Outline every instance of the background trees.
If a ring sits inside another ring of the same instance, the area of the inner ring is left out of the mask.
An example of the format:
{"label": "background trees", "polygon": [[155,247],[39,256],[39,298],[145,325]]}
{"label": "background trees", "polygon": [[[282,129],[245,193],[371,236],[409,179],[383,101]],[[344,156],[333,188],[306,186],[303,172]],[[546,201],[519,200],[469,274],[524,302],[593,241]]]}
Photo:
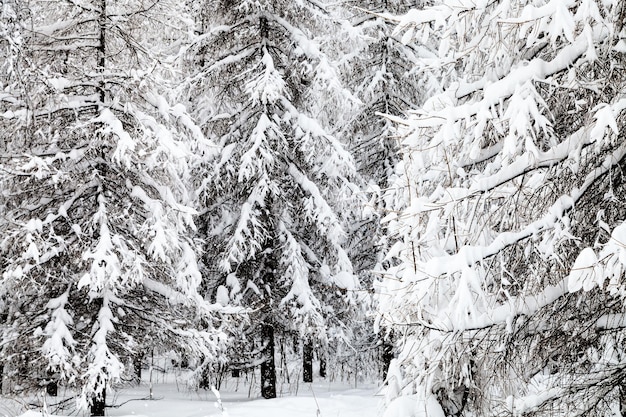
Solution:
{"label": "background trees", "polygon": [[[407,109],[415,108],[429,92],[428,78],[414,70],[426,50],[415,45],[402,43],[400,35],[392,33],[397,26],[387,16],[405,13],[419,3],[414,1],[373,1],[364,2],[346,1],[342,6],[352,31],[340,60],[346,83],[361,101],[345,122],[339,125],[341,133],[346,139],[355,158],[362,183],[359,205],[351,223],[351,249],[355,267],[360,273],[363,287],[371,290],[380,277],[390,241],[385,225],[380,221],[391,208],[383,197],[388,188],[396,166],[400,159],[398,148],[399,138],[395,123],[384,115],[405,117]],[[373,335],[373,311],[376,300],[363,293],[360,304],[364,314],[359,318],[364,327],[354,329],[359,335],[359,348],[371,354],[375,351],[381,361],[373,361],[372,365],[379,365],[384,376],[392,356],[392,334],[385,328]],[[358,360],[364,364],[372,361],[363,357]]]}
{"label": "background trees", "polygon": [[[390,252],[400,264],[388,270],[390,276],[382,293],[382,316],[401,336],[400,368],[408,381],[396,388],[421,400],[413,412],[427,407],[433,415],[495,414],[606,414],[623,406],[622,295],[622,209],[624,146],[622,139],[624,66],[623,20],[624,4],[611,1],[469,2],[459,1],[435,3],[397,19],[404,37],[429,49],[437,58],[419,61],[418,69],[437,76],[438,90],[404,122],[403,159],[397,168],[396,189],[388,196],[398,201],[397,211],[386,218],[399,242]],[[401,402],[388,409],[392,415]]]}
{"label": "background trees", "polygon": [[3,314],[7,317],[3,330],[2,359],[13,389],[36,387],[42,378],[58,379],[81,390],[80,405],[91,406],[93,415],[103,415],[106,386],[125,377],[126,364],[146,346],[176,348],[207,357],[215,355],[220,336],[210,325],[200,331],[189,327],[191,317],[201,315],[209,324],[213,313],[196,290],[201,281],[196,252],[194,214],[187,188],[194,150],[205,141],[182,107],[169,105],[163,93],[172,80],[162,64],[178,33],[184,33],[184,27],[171,19],[173,3],[109,2],[103,0],[89,3],[55,2],[13,3],[3,10],[4,48],[20,48],[9,53],[15,59],[3,62],[7,70],[0,122],[3,144],[0,166],[2,220],[0,224],[1,233]]}

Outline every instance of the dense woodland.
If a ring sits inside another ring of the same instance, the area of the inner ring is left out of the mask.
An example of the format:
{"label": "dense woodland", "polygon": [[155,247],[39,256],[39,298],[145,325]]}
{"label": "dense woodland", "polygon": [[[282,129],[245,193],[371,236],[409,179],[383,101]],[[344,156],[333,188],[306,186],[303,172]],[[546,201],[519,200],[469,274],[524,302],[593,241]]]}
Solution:
{"label": "dense woodland", "polygon": [[[626,416],[626,140],[626,2],[619,0],[292,0],[201,0],[193,3],[170,0],[0,0],[0,370],[4,395],[24,395],[44,389],[52,396],[60,386],[75,393],[76,407],[100,416],[111,402],[106,391],[137,382],[149,356],[171,357],[191,370],[190,388],[217,387],[224,374],[258,373],[262,397],[273,398],[280,379],[348,378],[377,380],[386,387],[386,416]],[[302,370],[289,376],[285,362],[299,360]]]}

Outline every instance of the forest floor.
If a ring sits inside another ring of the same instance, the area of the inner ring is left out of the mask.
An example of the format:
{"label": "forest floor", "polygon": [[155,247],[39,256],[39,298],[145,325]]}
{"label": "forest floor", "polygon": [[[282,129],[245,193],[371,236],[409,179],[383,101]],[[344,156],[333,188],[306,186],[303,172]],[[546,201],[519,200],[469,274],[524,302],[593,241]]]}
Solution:
{"label": "forest floor", "polygon": [[[310,384],[300,383],[279,387],[279,397],[271,400],[262,399],[250,389],[250,385],[231,379],[220,390],[221,408],[216,396],[211,390],[192,391],[171,380],[153,384],[153,400],[149,399],[150,392],[149,385],[145,382],[136,387],[126,388],[110,393],[106,403],[113,406],[108,408],[105,415],[119,417],[297,417],[378,417],[381,413],[382,398],[375,384],[359,384],[357,388],[346,382],[329,382],[324,380]],[[54,407],[53,398],[46,399],[46,408],[34,406],[33,399],[28,400],[3,396],[0,400],[0,417],[25,417],[80,416],[84,415],[71,408],[64,411]],[[41,396],[37,402],[42,405]]]}

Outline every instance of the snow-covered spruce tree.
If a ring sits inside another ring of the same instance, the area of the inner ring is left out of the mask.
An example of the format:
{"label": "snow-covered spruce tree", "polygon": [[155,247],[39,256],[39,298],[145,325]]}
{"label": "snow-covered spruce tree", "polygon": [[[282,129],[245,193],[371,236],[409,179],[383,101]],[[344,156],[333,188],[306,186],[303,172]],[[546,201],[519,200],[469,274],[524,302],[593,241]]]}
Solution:
{"label": "snow-covered spruce tree", "polygon": [[162,94],[168,87],[167,50],[185,30],[172,16],[178,15],[175,2],[143,3],[139,1],[110,2],[105,0],[89,2],[12,2],[13,13],[3,9],[3,30],[7,21],[22,31],[18,42],[2,39],[3,54],[8,50],[11,71],[3,73],[3,94],[0,104],[0,183],[0,254],[2,273],[0,296],[7,319],[3,326],[1,359],[12,391],[36,389],[49,377],[78,390],[79,405],[97,415],[104,414],[106,388],[124,378],[134,355],[149,344],[156,349],[188,350],[205,357],[214,356],[220,337],[208,326],[201,332],[188,325],[199,316],[210,324],[212,312],[196,291],[202,279],[197,266],[194,218],[186,185],[193,153],[200,153],[205,144],[200,130],[193,125],[182,106],[170,106]]}
{"label": "snow-covered spruce tree", "polygon": [[350,260],[344,248],[345,236],[341,213],[341,201],[349,198],[349,183],[355,171],[352,157],[326,127],[330,124],[321,115],[330,115],[328,101],[333,100],[334,115],[339,118],[344,102],[344,94],[333,66],[314,36],[326,30],[329,23],[326,11],[315,2],[217,0],[194,4],[199,36],[188,52],[189,82],[183,87],[204,129],[222,148],[221,156],[210,164],[199,194],[204,205],[208,240],[217,243],[207,249],[207,263],[219,272],[208,287],[220,303],[250,306],[257,312],[251,317],[262,359],[262,393],[265,398],[275,397],[274,337],[294,332],[305,344],[326,342],[329,326],[336,310],[346,306],[351,290],[358,286]]}
{"label": "snow-covered spruce tree", "polygon": [[398,166],[395,186],[387,196],[395,201],[397,211],[386,218],[398,242],[387,255],[400,264],[388,270],[389,276],[381,290],[380,323],[394,328],[401,349],[391,388],[401,398],[390,404],[387,415],[620,415],[626,412],[625,308],[624,198],[626,194],[624,122],[626,75],[625,2],[612,0],[472,1],[436,1],[397,19],[405,40],[431,50],[436,57],[422,60],[417,70],[439,75],[439,93],[433,95],[408,118],[396,120],[403,126],[402,161]]}
{"label": "snow-covered spruce tree", "polygon": [[[364,288],[371,289],[383,268],[384,256],[388,247],[387,234],[380,220],[386,213],[385,202],[382,198],[383,192],[389,185],[389,181],[400,158],[395,123],[382,115],[406,116],[406,110],[417,107],[429,88],[428,79],[424,74],[417,74],[413,71],[419,58],[432,56],[431,52],[413,45],[402,43],[399,35],[393,34],[396,25],[384,16],[406,13],[419,2],[406,0],[370,0],[366,1],[347,1],[341,5],[350,22],[353,41],[341,61],[346,82],[357,95],[361,102],[349,121],[342,126],[341,132],[350,142],[351,151],[355,158],[359,173],[364,182],[362,188],[368,191],[362,195],[361,211],[353,225],[351,252],[355,268],[362,273],[361,282]],[[381,357],[372,364],[381,369],[384,378],[392,355],[391,333],[382,329],[377,336],[372,333],[371,317],[362,321],[359,338],[363,354]],[[362,304],[371,310],[373,300],[364,300]],[[372,362],[364,358],[355,359],[364,362]],[[370,347],[377,347],[373,352]]]}
{"label": "snow-covered spruce tree", "polygon": [[[19,57],[20,46],[21,40],[19,28],[15,23],[17,13],[13,5],[6,2],[0,9],[0,111],[5,112],[8,104],[14,102],[15,98],[8,92],[15,88],[9,86],[16,83],[16,78],[13,70],[15,67],[14,61]],[[6,152],[6,132],[0,130],[0,153]],[[0,332],[5,321],[4,309],[4,299],[0,299]],[[0,393],[2,390],[2,383],[4,372],[4,361],[0,359]],[[7,209],[3,206],[3,199],[0,199],[0,222],[3,222],[2,215]],[[3,262],[0,258],[0,272],[3,267]],[[0,176],[4,174],[0,170]]]}

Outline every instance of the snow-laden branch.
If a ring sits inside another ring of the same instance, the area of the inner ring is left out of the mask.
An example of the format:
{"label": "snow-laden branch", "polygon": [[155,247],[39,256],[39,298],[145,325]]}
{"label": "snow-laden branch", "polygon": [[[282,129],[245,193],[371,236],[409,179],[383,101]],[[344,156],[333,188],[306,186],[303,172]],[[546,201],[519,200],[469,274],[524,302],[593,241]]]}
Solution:
{"label": "snow-laden branch", "polygon": [[76,372],[72,359],[76,342],[68,327],[74,324],[73,319],[66,309],[70,288],[68,288],[65,292],[58,297],[49,300],[45,307],[51,311],[50,320],[43,331],[46,339],[41,348],[43,354],[48,358],[49,368],[60,373],[62,379],[71,380]]}
{"label": "snow-laden branch", "polygon": [[597,329],[604,330],[621,330],[626,329],[626,313],[618,313],[614,314],[608,314],[604,315],[597,319],[595,324]]}
{"label": "snow-laden branch", "polygon": [[539,293],[520,297],[512,297],[504,303],[489,306],[485,311],[475,316],[470,314],[461,321],[446,319],[442,323],[444,331],[461,331],[476,330],[490,327],[498,325],[511,323],[516,316],[520,315],[531,316],[543,308],[551,304],[561,297],[570,293],[568,286],[568,278],[566,277],[555,285],[549,285],[543,288]]}
{"label": "snow-laden branch", "polygon": [[300,51],[310,60],[317,61],[325,59],[325,55],[321,51],[317,42],[311,39],[300,29],[294,26],[285,19],[276,14],[269,14],[265,13],[264,15],[268,20],[272,20],[284,28],[294,43],[298,46]]}
{"label": "snow-laden branch", "polygon": [[[549,168],[569,158],[575,157],[585,146],[600,141],[605,134],[605,130],[608,126],[615,134],[619,133],[615,120],[617,115],[626,109],[626,99],[621,99],[614,104],[604,106],[596,110],[595,114],[596,122],[590,126],[584,126],[575,132],[562,142],[546,151],[526,152],[516,158],[505,170],[501,170],[494,174],[477,179],[474,184],[465,191],[465,197],[456,193],[455,200],[490,191],[526,173],[539,168]],[[500,150],[502,146],[496,146],[493,151]]]}
{"label": "snow-laden branch", "polygon": [[114,324],[116,319],[111,308],[114,303],[110,296],[110,291],[107,289],[103,289],[100,297],[93,302],[100,305],[96,320],[93,326],[93,336],[91,337],[90,346],[87,358],[87,365],[86,370],[82,376],[84,380],[82,392],[78,401],[81,408],[86,409],[92,400],[91,395],[102,396],[106,389],[112,383],[118,382],[121,378],[124,369],[124,365],[116,353],[111,350],[110,344],[116,332]]}
{"label": "snow-laden branch", "polygon": [[433,276],[438,276],[444,274],[450,274],[460,271],[463,267],[472,265],[498,253],[507,247],[541,232],[553,228],[556,222],[568,211],[573,209],[575,205],[597,180],[605,175],[626,156],[626,145],[623,144],[605,158],[603,162],[588,174],[581,186],[572,190],[569,195],[562,195],[547,211],[543,217],[527,225],[519,231],[502,233],[495,237],[489,245],[483,246],[462,246],[456,254],[449,256],[439,256],[426,261],[422,267],[425,272]]}
{"label": "snow-laden branch", "polygon": [[224,67],[235,64],[245,61],[261,50],[259,45],[255,45],[246,48],[240,51],[236,54],[229,54],[223,58],[213,63],[205,70],[198,74],[197,78],[202,77],[217,71]]}
{"label": "snow-laden branch", "polygon": [[352,263],[347,253],[343,247],[343,240],[345,237],[345,232],[337,216],[321,193],[316,184],[305,176],[292,162],[288,167],[288,171],[295,181],[305,192],[311,196],[313,203],[312,213],[314,222],[318,229],[329,241],[337,256],[337,260],[335,266],[335,273],[333,279],[336,285],[342,288],[353,289],[358,287],[358,281],[356,277],[353,273]]}
{"label": "snow-laden branch", "polygon": [[[340,177],[342,172],[355,172],[356,169],[353,156],[351,154],[337,138],[327,132],[318,120],[308,116],[297,109],[293,104],[284,99],[281,104],[284,106],[295,125],[303,131],[309,133],[316,141],[310,141],[302,144],[322,149],[325,149],[329,157],[324,161],[320,160],[316,161],[320,166],[318,169],[333,178]],[[311,152],[309,148],[302,147],[303,153]]]}
{"label": "snow-laden branch", "polygon": [[[442,126],[453,121],[468,119],[477,114],[482,109],[487,109],[496,105],[513,94],[517,85],[533,80],[542,79],[571,67],[587,51],[588,41],[580,36],[575,42],[563,48],[552,61],[547,61],[537,58],[514,70],[504,78],[493,83],[489,83],[484,89],[483,98],[478,102],[473,102],[445,108],[441,110],[425,113],[416,113],[416,118],[410,120],[410,125],[415,128]],[[455,95],[462,96],[467,95],[470,91],[456,91]]]}
{"label": "snow-laden branch", "polygon": [[284,222],[280,221],[278,225],[281,241],[284,247],[280,261],[283,266],[285,271],[285,275],[290,277],[291,283],[288,293],[284,296],[280,302],[280,306],[283,307],[294,301],[297,305],[295,307],[294,314],[297,320],[303,322],[298,324],[302,326],[301,331],[303,334],[307,331],[311,331],[311,327],[323,327],[324,321],[320,313],[322,310],[322,306],[318,298],[314,295],[309,283],[310,273],[309,265],[304,258],[302,251],[301,245],[287,228]]}
{"label": "snow-laden branch", "polygon": [[147,290],[163,297],[172,305],[187,306],[192,306],[198,309],[200,313],[208,317],[213,317],[214,313],[231,314],[241,314],[250,311],[241,307],[229,306],[223,306],[217,303],[210,303],[206,301],[197,293],[193,296],[189,294],[185,294],[175,289],[171,286],[160,282],[146,276],[142,281],[142,286]]}
{"label": "snow-laden branch", "polygon": [[266,196],[270,193],[275,192],[276,187],[265,172],[257,181],[246,200],[240,207],[237,223],[234,230],[227,243],[226,254],[219,266],[226,272],[231,272],[233,266],[253,257],[261,248],[269,234],[263,219],[262,214],[259,208],[265,207],[265,203]]}

